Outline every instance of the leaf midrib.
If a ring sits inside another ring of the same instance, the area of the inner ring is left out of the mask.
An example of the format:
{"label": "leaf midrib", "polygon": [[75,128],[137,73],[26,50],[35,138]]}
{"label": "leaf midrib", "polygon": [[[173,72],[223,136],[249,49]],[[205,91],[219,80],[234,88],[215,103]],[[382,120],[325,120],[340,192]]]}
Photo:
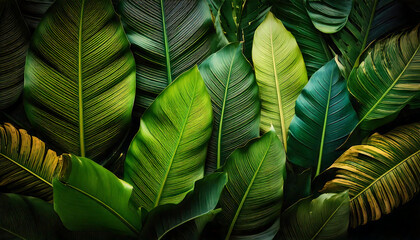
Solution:
{"label": "leaf midrib", "polygon": [[163,1],[165,0],[161,0],[160,3],[161,7],[162,25],[163,35],[165,51],[165,56],[167,75],[167,84],[169,85],[172,81],[172,75],[170,62],[169,45],[167,34],[165,16],[164,5]]}
{"label": "leaf midrib", "polygon": [[1,229],[11,234],[12,235],[24,240],[26,240],[26,238],[23,238],[25,237],[19,235],[16,233],[12,232],[12,231],[0,226],[0,230]]}
{"label": "leaf midrib", "polygon": [[80,153],[81,157],[85,157],[85,153],[84,132],[83,101],[82,76],[82,36],[83,20],[84,10],[85,0],[82,0],[81,6],[80,17],[78,35],[78,86],[79,118],[79,133],[80,149]]}
{"label": "leaf midrib", "polygon": [[314,235],[311,239],[312,240],[314,240],[320,233],[330,221],[331,220],[334,215],[335,217],[335,215],[341,207],[343,205],[344,201],[341,202],[341,203],[335,210],[328,218],[320,228]]}

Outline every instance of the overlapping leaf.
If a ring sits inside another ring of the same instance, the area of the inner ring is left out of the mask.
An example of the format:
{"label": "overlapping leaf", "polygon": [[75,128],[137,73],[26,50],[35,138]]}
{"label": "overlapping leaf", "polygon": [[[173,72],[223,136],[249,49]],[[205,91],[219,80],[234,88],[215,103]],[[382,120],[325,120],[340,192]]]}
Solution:
{"label": "overlapping leaf", "polygon": [[335,150],[343,144],[347,137],[358,122],[357,115],[350,102],[349,94],[346,87],[346,83],[340,72],[335,60],[333,59],[315,73],[302,91],[296,102],[296,114],[290,125],[288,143],[288,159],[293,163],[306,168],[312,168],[316,172],[314,176],[317,176],[320,172],[328,167],[339,157],[342,152]]}
{"label": "overlapping leaf", "polygon": [[134,189],[133,199],[138,205],[149,211],[156,206],[168,203],[178,204],[193,187],[195,181],[203,177],[208,142],[211,136],[213,115],[210,97],[197,66],[182,75],[163,91],[143,115],[140,121],[140,128],[129,147],[125,163],[124,179],[133,185]]}
{"label": "overlapping leaf", "polygon": [[21,11],[26,23],[31,31],[32,32],[34,31],[44,15],[49,8],[54,2],[56,0],[18,0],[20,4],[19,5]]}
{"label": "overlapping leaf", "polygon": [[214,125],[212,135],[209,144],[209,150],[207,155],[206,172],[211,172],[222,166],[229,155],[237,148],[244,145],[251,139],[259,136],[260,104],[258,93],[258,86],[251,66],[242,53],[242,44],[236,43],[232,43],[212,55],[198,67],[209,92],[212,102],[214,114]]}
{"label": "overlapping leaf", "polygon": [[63,167],[62,158],[57,156],[55,152],[47,148],[44,142],[37,138],[28,134],[25,130],[19,130],[7,123],[0,126],[0,187],[3,191],[35,196],[47,200],[51,200],[53,192],[52,185],[53,177],[60,173]]}
{"label": "overlapping leaf", "polygon": [[259,92],[261,100],[261,128],[263,132],[268,132],[272,125],[283,143],[285,149],[287,150],[287,134],[290,123],[295,113],[295,102],[308,80],[304,62],[301,53],[294,37],[270,11],[266,18],[257,29],[255,33],[252,52],[257,82],[259,86]]}
{"label": "overlapping leaf", "polygon": [[135,64],[134,59],[129,49],[129,44],[118,17],[115,13],[111,2],[107,0],[61,0],[53,4],[34,33],[28,55],[25,70],[25,108],[29,119],[36,128],[45,135],[50,142],[67,152],[89,157],[98,160],[112,150],[124,137],[131,120],[131,113],[134,102],[135,92]]}
{"label": "overlapping leaf", "polygon": [[23,79],[26,53],[29,42],[29,32],[21,15],[17,4],[15,0],[4,0],[0,2],[0,82],[0,109],[4,109],[10,106],[17,101],[23,90]]}
{"label": "overlapping leaf", "polygon": [[343,154],[327,171],[331,171],[335,177],[326,183],[322,191],[327,192],[338,192],[349,189],[351,213],[350,223],[354,228],[358,225],[365,224],[369,221],[377,220],[384,214],[388,214],[395,208],[405,203],[415,196],[420,190],[420,123],[413,124],[399,127],[383,135],[376,133],[371,136],[364,145],[357,145],[352,147]]}
{"label": "overlapping leaf", "polygon": [[168,0],[164,1],[126,0],[121,0],[119,6],[119,11],[121,15],[127,35],[131,43],[137,66],[137,83],[136,106],[145,109],[150,106],[156,97],[175,79],[184,72],[197,64],[201,63],[204,59],[217,50],[218,43],[213,25],[209,6],[206,0],[188,1],[180,1]]}

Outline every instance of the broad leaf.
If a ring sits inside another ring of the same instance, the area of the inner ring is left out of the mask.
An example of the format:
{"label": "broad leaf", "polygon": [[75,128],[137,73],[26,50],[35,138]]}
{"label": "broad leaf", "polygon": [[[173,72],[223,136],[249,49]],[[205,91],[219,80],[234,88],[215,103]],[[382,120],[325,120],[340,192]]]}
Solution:
{"label": "broad leaf", "polygon": [[358,59],[368,45],[374,40],[384,35],[400,28],[406,24],[408,20],[407,15],[409,13],[406,8],[397,0],[352,0],[354,1],[352,9],[345,27],[335,34],[331,36],[334,43],[341,55],[340,57],[341,61],[344,66],[344,71],[346,78],[354,67],[358,65]]}
{"label": "broad leaf", "polygon": [[130,124],[135,94],[135,64],[134,59],[129,49],[129,44],[118,17],[115,13],[110,0],[59,0],[53,4],[38,26],[34,33],[28,54],[25,70],[25,108],[29,119],[35,127],[46,136],[50,142],[67,152],[97,160],[111,151],[113,147],[122,141]]}
{"label": "broad leaf", "polygon": [[285,181],[284,188],[284,198],[283,209],[288,207],[295,203],[302,198],[308,197],[311,193],[311,179],[312,181],[311,169],[306,169],[302,171],[294,170],[287,166],[287,177]]}
{"label": "broad leaf", "polygon": [[329,0],[304,0],[305,4],[308,14],[312,21],[315,27],[321,32],[330,34],[334,33],[342,29],[345,25],[347,21],[349,15],[352,8],[353,0],[343,0],[339,1]]}
{"label": "broad leaf", "polygon": [[201,64],[199,68],[212,100],[212,104],[214,112],[214,125],[211,139],[210,139],[206,165],[206,172],[212,172],[222,166],[229,155],[237,148],[244,145],[251,139],[259,136],[260,104],[258,93],[258,86],[251,66],[242,53],[242,44],[236,43],[232,43],[212,55]]}
{"label": "broad leaf", "polygon": [[326,63],[333,57],[324,37],[314,26],[307,12],[304,4],[304,0],[270,0],[273,5],[271,9],[275,16],[281,20],[284,25],[292,34],[295,37],[303,56],[307,71],[309,77]]}
{"label": "broad leaf", "polygon": [[228,174],[229,178],[228,182],[220,198],[219,204],[223,211],[216,218],[222,227],[219,231],[223,234],[224,239],[243,237],[250,235],[256,235],[271,227],[280,214],[283,200],[283,185],[286,173],[285,164],[286,157],[283,147],[273,129],[265,134],[260,138],[250,141],[246,146],[235,151],[231,154],[222,170],[224,172]]}
{"label": "broad leaf", "polygon": [[53,177],[60,173],[63,167],[62,156],[58,157],[56,153],[46,147],[44,142],[37,138],[28,134],[25,130],[19,130],[7,123],[0,126],[0,188],[3,191],[34,196],[48,200],[52,199],[53,192],[52,183]]}
{"label": "broad leaf", "polygon": [[130,203],[130,198],[132,194],[132,186],[116,177],[115,175],[106,169],[89,159],[72,155],[63,155],[65,162],[68,166],[66,171],[61,173],[59,177],[53,180],[54,194],[54,209],[58,214],[66,228],[74,231],[91,230],[104,230],[113,231],[120,234],[129,235],[133,236],[138,233],[141,227],[141,216]]}
{"label": "broad leaf", "polygon": [[290,125],[288,143],[288,159],[293,163],[302,167],[313,169],[316,177],[320,172],[328,167],[340,156],[342,152],[335,150],[342,145],[351,131],[356,125],[358,121],[356,113],[351,104],[345,81],[341,75],[334,58],[323,67],[313,74],[309,82],[304,88],[296,102],[296,114]]}
{"label": "broad leaf", "polygon": [[333,174],[334,178],[326,183],[322,191],[325,192],[339,192],[348,189],[350,198],[351,214],[350,222],[354,228],[358,225],[365,224],[369,221],[378,220],[384,214],[388,214],[395,208],[405,203],[415,196],[420,190],[420,123],[412,124],[399,127],[383,135],[376,133],[371,136],[364,145],[358,145],[354,146],[345,152],[327,171]]}
{"label": "broad leaf", "polygon": [[17,101],[23,90],[23,79],[26,53],[29,42],[29,32],[21,15],[17,4],[15,0],[2,0],[0,3],[0,69],[0,109],[4,109],[10,106]]}
{"label": "broad leaf", "polygon": [[357,110],[360,120],[358,126],[364,130],[372,130],[383,125],[393,119],[399,112],[403,108],[417,95],[420,90],[420,51],[420,36],[419,25],[414,30],[394,35],[377,42],[367,51],[366,56],[358,67],[353,70],[348,80],[348,88],[350,92],[358,101],[358,106]]}
{"label": "broad leaf", "polygon": [[303,239],[340,239],[346,235],[349,223],[349,196],[347,191],[340,193],[326,193],[314,198],[312,196],[302,199],[287,209],[282,215],[281,229],[276,239],[300,240]]}
{"label": "broad leaf", "polygon": [[[151,211],[145,221],[146,223],[142,230],[141,237],[144,239],[178,239],[174,235],[178,227],[182,228],[192,220],[199,220],[200,217],[204,217],[208,214],[214,213],[213,210],[217,204],[221,193],[227,181],[227,175],[223,173],[213,173],[196,182],[193,190],[187,194],[180,204],[169,204],[158,206]],[[190,236],[189,240],[194,236]]]}
{"label": "broad leaf", "polygon": [[159,1],[131,0],[121,0],[119,6],[119,10],[128,37],[131,43],[137,66],[137,81],[136,106],[145,109],[149,107],[157,96],[174,80],[181,74],[195,65],[200,63],[212,53],[216,51],[218,43],[213,25],[209,6],[206,0],[188,1],[163,0]]}
{"label": "broad leaf", "polygon": [[23,16],[31,32],[33,32],[36,28],[44,15],[49,8],[54,2],[56,0],[18,0],[19,2],[19,6]]}
{"label": "broad leaf", "polygon": [[170,203],[178,204],[194,186],[194,182],[203,177],[208,142],[211,136],[213,115],[210,96],[196,66],[179,77],[157,97],[154,102],[143,115],[140,121],[140,128],[130,145],[127,154],[124,171],[124,179],[133,185],[134,189],[133,199],[138,205],[149,211],[159,205]]}
{"label": "broad leaf", "polygon": [[256,77],[259,88],[259,92],[261,100],[261,122],[260,127],[263,132],[268,132],[272,125],[283,143],[285,149],[287,150],[287,134],[290,123],[295,113],[295,102],[308,80],[304,62],[301,53],[294,37],[270,11],[266,18],[255,32],[253,47],[253,59]]}

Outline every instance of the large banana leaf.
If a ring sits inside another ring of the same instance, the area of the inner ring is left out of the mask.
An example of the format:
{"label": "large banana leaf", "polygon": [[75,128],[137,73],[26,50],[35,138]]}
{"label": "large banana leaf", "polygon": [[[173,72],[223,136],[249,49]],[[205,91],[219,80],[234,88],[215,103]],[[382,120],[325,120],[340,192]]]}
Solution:
{"label": "large banana leaf", "polygon": [[211,136],[213,115],[210,97],[197,67],[196,66],[179,77],[157,97],[154,102],[143,115],[140,121],[140,128],[130,145],[127,154],[124,171],[124,179],[133,185],[134,189],[133,199],[138,205],[149,211],[159,205],[170,203],[178,204],[194,186],[194,182],[203,177],[208,142]]}
{"label": "large banana leaf", "polygon": [[356,68],[352,72],[348,80],[348,88],[350,92],[357,100],[359,105],[357,110],[360,120],[358,125],[364,130],[372,130],[383,125],[393,119],[420,91],[420,36],[419,25],[410,31],[394,35],[375,43],[373,47],[369,49],[362,63]]}
{"label": "large banana leaf", "polygon": [[281,229],[276,239],[298,240],[307,239],[341,239],[346,235],[349,223],[349,196],[347,191],[340,193],[326,193],[314,198],[312,196],[302,199],[287,209],[282,215]]}
{"label": "large banana leaf", "polygon": [[351,104],[345,81],[341,75],[334,58],[323,67],[313,74],[309,82],[304,88],[296,102],[296,114],[290,125],[288,143],[288,159],[295,164],[307,168],[311,168],[316,171],[315,176],[328,167],[340,156],[342,152],[335,150],[343,144],[347,137],[358,122],[357,115]]}
{"label": "large banana leaf", "polygon": [[120,0],[119,9],[125,28],[128,37],[131,43],[137,66],[137,83],[136,106],[145,109],[149,107],[157,96],[175,79],[184,72],[195,65],[200,63],[213,52],[217,50],[218,43],[213,25],[209,6],[206,0],[187,1],[165,0],[158,1],[132,0]]}
{"label": "large banana leaf", "polygon": [[258,93],[258,86],[251,66],[242,53],[242,44],[236,43],[232,43],[212,55],[199,66],[200,72],[209,91],[212,101],[214,113],[214,125],[211,139],[210,139],[206,165],[206,172],[212,172],[222,166],[229,155],[237,148],[244,145],[251,139],[259,136],[260,104]]}
{"label": "large banana leaf", "polygon": [[34,32],[27,59],[25,70],[25,108],[29,119],[35,127],[46,136],[49,141],[64,151],[98,160],[112,150],[114,146],[121,142],[131,121],[131,113],[134,102],[135,92],[135,62],[129,48],[129,44],[118,17],[115,13],[110,0],[59,0],[53,4]]}
{"label": "large banana leaf", "polygon": [[31,31],[32,32],[34,31],[44,15],[49,8],[54,2],[56,0],[18,0],[19,2],[19,6],[26,23]]}
{"label": "large banana leaf", "polygon": [[335,177],[326,183],[322,191],[325,192],[339,192],[348,189],[350,198],[351,214],[350,223],[354,228],[358,225],[365,224],[369,221],[377,220],[384,214],[390,213],[393,209],[405,203],[415,196],[420,190],[420,123],[412,124],[399,127],[383,135],[376,133],[371,136],[364,145],[358,145],[354,146],[345,152],[327,171],[332,173]]}
{"label": "large banana leaf", "polygon": [[52,199],[53,192],[52,183],[53,177],[60,173],[63,167],[62,158],[57,156],[55,152],[47,148],[44,142],[37,138],[30,135],[24,130],[19,130],[7,123],[0,126],[0,189],[7,192],[12,192],[21,194],[34,196],[48,200]]}
{"label": "large banana leaf", "polygon": [[290,123],[295,113],[295,102],[308,80],[304,62],[301,53],[294,37],[270,11],[266,18],[257,29],[255,32],[252,53],[257,82],[259,86],[259,90],[261,101],[261,122],[260,127],[263,132],[268,132],[272,125],[283,143],[285,150],[287,150],[287,134]]}
{"label": "large banana leaf", "polygon": [[29,32],[21,15],[17,4],[15,0],[2,0],[0,3],[0,109],[4,109],[10,106],[17,101],[23,90],[23,79],[26,53],[29,41]]}
{"label": "large banana leaf", "polygon": [[[228,174],[229,179],[225,189],[222,193],[219,204],[223,211],[216,218],[222,227],[219,232],[223,233],[223,239],[242,237],[249,235],[255,235],[255,237],[264,230],[269,229],[280,215],[283,199],[283,185],[286,173],[285,164],[286,157],[283,147],[274,130],[270,130],[260,138],[252,140],[246,146],[235,151],[231,154],[222,170]],[[267,239],[267,235],[266,238],[252,238],[255,239]]]}
{"label": "large banana leaf", "polygon": [[54,194],[54,208],[65,226],[69,229],[74,231],[99,230],[113,231],[120,234],[129,235],[133,236],[139,233],[141,226],[141,220],[140,211],[137,211],[130,203],[130,199],[133,187],[117,177],[111,172],[89,159],[72,155],[63,155],[66,164],[68,165],[67,170],[62,172],[59,177],[53,180]]}
{"label": "large banana leaf", "polygon": [[307,71],[309,77],[326,63],[333,57],[324,37],[314,26],[305,8],[304,0],[270,0],[272,3],[271,11],[275,14],[275,16],[281,20],[284,25],[292,34],[295,37],[303,56]]}
{"label": "large banana leaf", "polygon": [[368,45],[374,40],[401,27],[405,26],[408,21],[409,10],[402,3],[397,0],[352,0],[354,1],[352,9],[345,27],[335,34],[331,36],[334,44],[338,49],[341,54],[340,58],[343,65],[346,78],[354,67],[358,65],[358,59]]}
{"label": "large banana leaf", "polygon": [[236,1],[228,0],[224,0],[218,12],[219,16],[215,21],[220,21],[220,25],[225,35],[229,42],[244,41],[244,55],[251,61],[253,36],[256,29],[264,19],[270,8],[268,0],[240,0]]}
{"label": "large banana leaf", "polygon": [[[227,181],[227,175],[224,173],[213,173],[196,182],[193,190],[187,194],[180,204],[167,204],[156,207],[150,212],[145,220],[146,223],[143,228],[140,236],[144,239],[152,240],[157,239],[179,239],[176,235],[177,228],[189,224],[189,221],[197,220],[201,217],[214,213],[214,209],[218,202],[221,193]],[[191,234],[188,239],[192,238]]]}
{"label": "large banana leaf", "polygon": [[319,31],[330,34],[338,31],[344,27],[348,19],[348,17],[352,8],[353,0],[344,0],[340,1],[328,0],[304,0],[305,4],[308,14],[311,19],[313,24]]}

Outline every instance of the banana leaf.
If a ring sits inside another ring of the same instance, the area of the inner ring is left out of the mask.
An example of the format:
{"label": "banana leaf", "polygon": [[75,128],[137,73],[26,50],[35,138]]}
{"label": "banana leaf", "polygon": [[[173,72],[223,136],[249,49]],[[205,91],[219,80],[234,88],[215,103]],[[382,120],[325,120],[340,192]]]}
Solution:
{"label": "banana leaf", "polygon": [[0,188],[2,192],[10,192],[38,197],[48,201],[52,200],[53,194],[52,182],[53,178],[59,174],[62,170],[65,171],[65,167],[61,156],[57,156],[56,152],[51,150],[46,147],[45,143],[36,137],[29,135],[25,130],[17,129],[9,123],[5,123],[4,125],[0,125]]}
{"label": "banana leaf", "polygon": [[139,207],[144,208],[148,211],[160,205],[169,203],[178,204],[189,191],[193,189],[195,181],[203,177],[208,142],[211,135],[213,118],[211,100],[197,66],[196,66],[180,76],[159,95],[154,102],[143,115],[140,121],[140,129],[132,141],[127,153],[124,171],[124,179],[134,187],[133,199]]}
{"label": "banana leaf", "polygon": [[131,114],[135,96],[135,62],[129,47],[129,43],[119,20],[109,0],[58,0],[51,7],[39,24],[33,35],[25,68],[25,109],[28,117],[34,127],[45,136],[47,141],[66,152],[100,161],[111,152],[113,147],[122,141],[131,122]]}
{"label": "banana leaf", "polygon": [[51,5],[53,4],[55,0],[18,0],[19,2],[19,6],[26,23],[32,33],[35,30],[42,18]]}
{"label": "banana leaf", "polygon": [[0,78],[0,110],[10,107],[17,101],[23,90],[23,80],[26,53],[29,43],[29,32],[26,26],[16,1],[14,0],[2,0],[0,3]]}
{"label": "banana leaf", "polygon": [[261,120],[260,127],[263,132],[268,132],[273,125],[287,152],[287,134],[290,123],[295,113],[295,102],[308,80],[304,62],[301,53],[294,37],[270,11],[264,20],[255,32],[253,46],[253,59],[256,77],[259,88],[259,93],[261,100]]}
{"label": "banana leaf", "polygon": [[229,155],[237,148],[244,145],[251,139],[259,136],[260,104],[258,93],[258,86],[251,66],[242,53],[242,44],[236,43],[232,43],[212,55],[199,66],[199,69],[210,95],[214,112],[214,125],[211,139],[210,139],[206,165],[206,173],[212,172],[221,167],[224,163]]}
{"label": "banana leaf", "polygon": [[382,215],[387,214],[397,207],[405,203],[414,197],[420,190],[420,122],[399,127],[383,135],[376,133],[371,136],[364,145],[357,145],[352,147],[343,154],[324,174],[328,180],[321,192],[338,192],[349,189],[351,215],[350,218],[350,223],[352,227],[364,224],[368,222],[380,219]]}

